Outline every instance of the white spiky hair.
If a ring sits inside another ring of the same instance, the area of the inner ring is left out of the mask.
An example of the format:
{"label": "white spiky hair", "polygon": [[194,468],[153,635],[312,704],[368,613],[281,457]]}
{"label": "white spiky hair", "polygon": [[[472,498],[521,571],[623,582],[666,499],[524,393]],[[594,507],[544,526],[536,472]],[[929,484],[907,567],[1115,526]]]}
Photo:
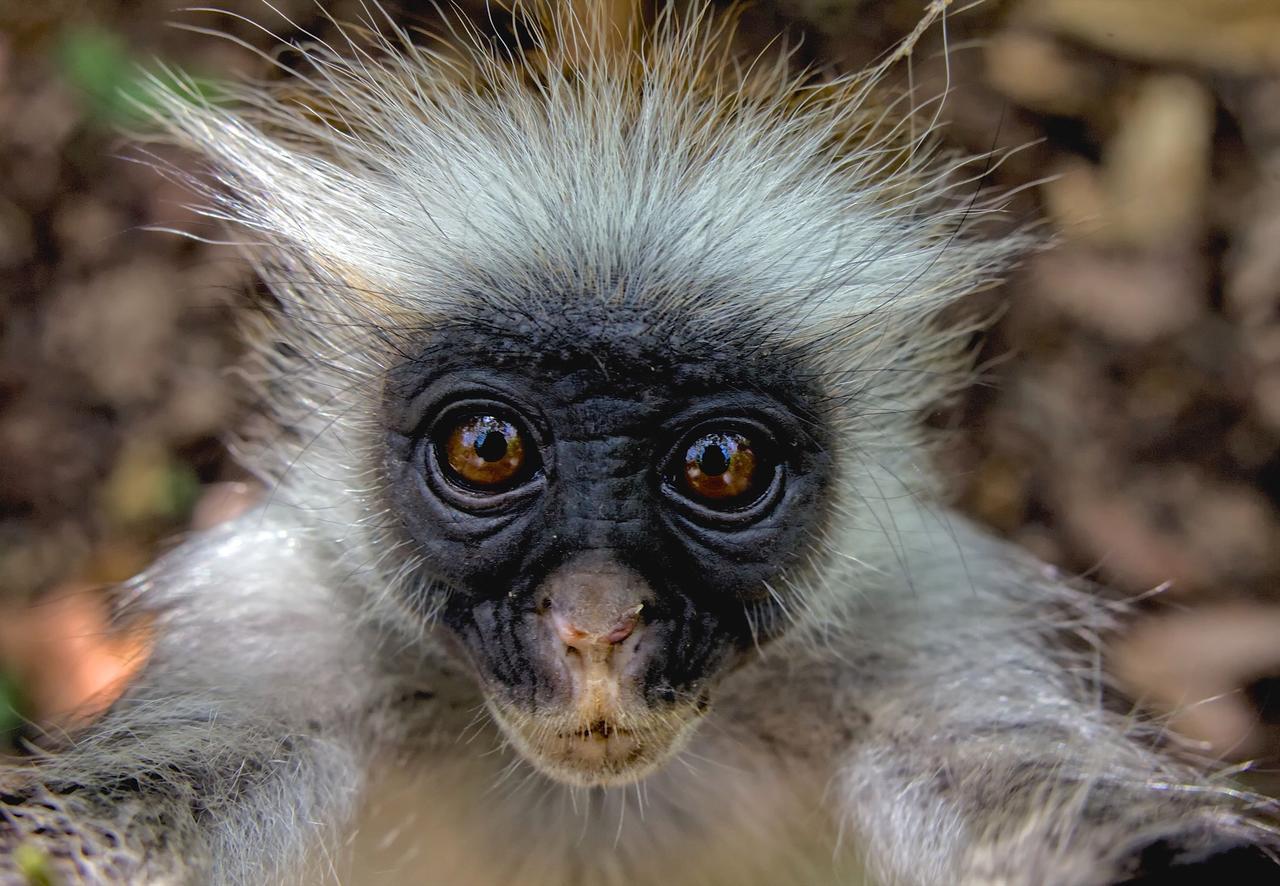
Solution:
{"label": "white spiky hair", "polygon": [[[606,300],[624,294],[659,318],[691,307],[731,315],[747,307],[772,318],[771,334],[805,351],[834,401],[847,405],[836,424],[859,448],[843,499],[865,501],[876,474],[916,473],[917,413],[955,384],[968,331],[935,325],[937,310],[995,278],[1022,244],[1016,239],[981,240],[965,234],[975,212],[973,179],[956,197],[957,163],[939,160],[906,97],[887,105],[877,97],[893,59],[862,75],[833,79],[793,73],[785,51],[743,62],[732,50],[731,24],[695,1],[687,12],[664,11],[650,29],[620,30],[602,16],[545,3],[517,12],[534,47],[521,53],[456,23],[452,50],[417,48],[390,21],[366,22],[374,38],[337,47],[319,41],[300,47],[305,71],[284,85],[232,87],[228,101],[210,102],[195,88],[158,90],[166,131],[209,160],[208,176],[197,182],[207,214],[253,234],[250,250],[284,309],[262,346],[264,388],[280,422],[297,434],[251,451],[250,460],[287,495],[367,553],[388,519],[377,490],[380,392],[384,379],[421,330],[462,309],[478,290],[488,310],[502,310],[508,292],[519,292],[523,311],[532,293],[551,284]],[[941,14],[947,2],[936,0],[921,27]]]}

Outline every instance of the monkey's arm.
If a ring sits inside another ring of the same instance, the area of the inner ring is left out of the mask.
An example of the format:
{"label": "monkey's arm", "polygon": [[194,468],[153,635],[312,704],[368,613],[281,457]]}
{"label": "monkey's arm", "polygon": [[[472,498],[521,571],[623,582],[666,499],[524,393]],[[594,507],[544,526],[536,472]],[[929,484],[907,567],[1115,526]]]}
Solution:
{"label": "monkey's arm", "polygon": [[320,577],[306,533],[283,519],[252,512],[231,526],[190,541],[130,586],[137,599],[125,606],[149,618],[155,646],[138,680],[104,717],[65,748],[24,766],[0,767],[0,884],[21,883],[19,845],[43,853],[62,881],[100,883],[260,883],[298,863],[300,854],[348,815],[360,789],[369,748],[368,727],[378,688],[358,647],[356,615]]}
{"label": "monkey's arm", "polygon": [[880,605],[870,605],[858,616],[850,656],[871,656],[873,677],[850,696],[868,719],[840,762],[839,787],[844,819],[865,838],[870,864],[886,883],[1090,886],[1124,883],[1280,883],[1280,868],[1268,854],[1278,844],[1259,818],[1265,811],[1225,780],[1213,782],[1154,750],[1153,727],[1104,710],[1094,652],[1068,652],[1067,635],[1091,636],[1108,621],[1091,597],[957,521],[944,536],[901,548],[910,583]]}

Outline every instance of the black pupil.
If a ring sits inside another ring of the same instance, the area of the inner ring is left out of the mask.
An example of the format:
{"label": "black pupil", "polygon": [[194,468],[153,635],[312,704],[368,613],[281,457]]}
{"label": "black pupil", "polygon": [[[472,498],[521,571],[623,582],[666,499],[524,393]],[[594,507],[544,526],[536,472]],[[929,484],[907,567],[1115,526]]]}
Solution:
{"label": "black pupil", "polygon": [[720,445],[711,444],[704,447],[699,463],[699,467],[703,474],[709,476],[717,476],[725,473],[729,466],[729,456]]}
{"label": "black pupil", "polygon": [[508,441],[503,433],[493,430],[489,430],[482,433],[476,440],[474,447],[477,454],[487,462],[495,462],[505,457],[508,450]]}

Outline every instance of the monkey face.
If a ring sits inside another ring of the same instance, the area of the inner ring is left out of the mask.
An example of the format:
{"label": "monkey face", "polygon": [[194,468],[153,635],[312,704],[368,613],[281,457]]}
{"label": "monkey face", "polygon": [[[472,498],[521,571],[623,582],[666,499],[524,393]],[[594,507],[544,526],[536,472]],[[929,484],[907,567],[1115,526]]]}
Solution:
{"label": "monkey face", "polygon": [[619,784],[641,777],[678,750],[713,702],[715,683],[756,647],[784,630],[787,589],[822,530],[831,460],[820,392],[805,385],[785,349],[747,345],[741,322],[730,332],[646,322],[643,312],[614,306],[568,307],[553,319],[459,320],[438,332],[394,374],[387,392],[387,496],[408,539],[422,555],[426,591],[453,643],[482,685],[490,710],[518,751],[548,775],[579,785]]}

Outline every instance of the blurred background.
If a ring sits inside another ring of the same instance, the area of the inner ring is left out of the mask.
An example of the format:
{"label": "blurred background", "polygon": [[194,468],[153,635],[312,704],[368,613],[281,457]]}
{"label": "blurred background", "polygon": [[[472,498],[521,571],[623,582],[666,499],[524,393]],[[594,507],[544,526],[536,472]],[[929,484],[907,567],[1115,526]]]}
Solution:
{"label": "blurred background", "polygon": [[[1034,256],[1001,291],[980,295],[1001,317],[983,344],[981,380],[960,400],[925,418],[955,435],[942,458],[959,506],[1040,556],[1138,601],[1129,629],[1111,645],[1107,663],[1129,691],[1207,753],[1252,766],[1255,783],[1274,790],[1280,724],[1280,0],[954,0],[945,28],[931,31],[902,72],[922,97],[942,96],[939,139],[969,153],[1000,152],[985,187],[1012,192],[1010,224],[1043,218],[1057,248]],[[186,193],[140,160],[192,168],[192,159],[124,135],[147,135],[138,68],[165,60],[208,85],[233,76],[278,76],[254,48],[289,59],[258,21],[287,41],[334,31],[312,0],[218,0],[225,15],[181,11],[182,0],[0,0],[0,752],[94,714],[145,655],[145,638],[108,632],[103,613],[111,584],[134,574],[183,533],[216,523],[250,505],[260,493],[219,442],[254,413],[234,374],[237,320],[267,297],[231,249],[144,228],[158,227],[218,235],[184,204]],[[925,0],[759,0],[747,9],[738,39],[751,51],[786,32],[798,46],[796,63],[822,71],[856,70],[895,44],[919,20]],[[387,3],[395,20],[428,33],[438,18],[430,2]],[[323,6],[338,21],[362,18],[360,0],[336,0]],[[480,0],[465,0],[463,11],[485,21]]]}

